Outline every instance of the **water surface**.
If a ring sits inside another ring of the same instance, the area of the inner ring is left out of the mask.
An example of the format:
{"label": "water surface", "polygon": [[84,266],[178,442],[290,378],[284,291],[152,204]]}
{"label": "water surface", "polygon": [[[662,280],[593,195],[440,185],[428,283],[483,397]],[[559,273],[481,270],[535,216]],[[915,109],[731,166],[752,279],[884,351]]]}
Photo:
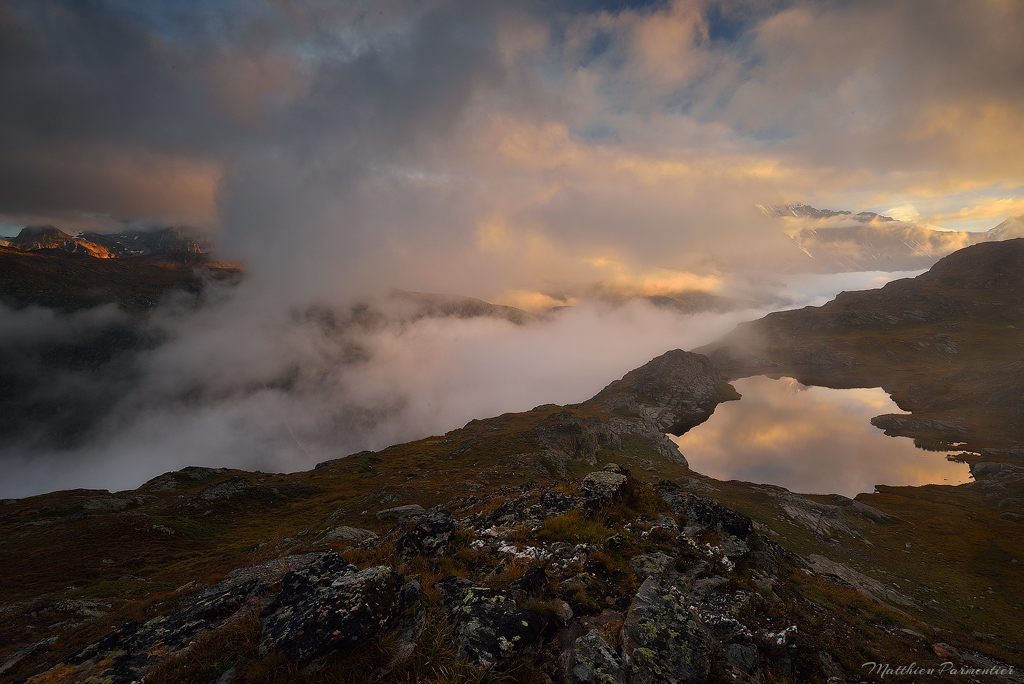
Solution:
{"label": "water surface", "polygon": [[759,376],[732,381],[743,399],[718,405],[709,421],[674,439],[694,470],[721,480],[734,479],[779,485],[801,493],[839,493],[850,497],[862,492],[871,492],[876,484],[898,485],[959,484],[970,481],[968,465],[947,461],[945,452],[931,452],[916,448],[908,437],[889,437],[869,423],[872,417],[886,413],[903,413],[881,388],[838,390],[804,385],[791,378],[774,379]]}

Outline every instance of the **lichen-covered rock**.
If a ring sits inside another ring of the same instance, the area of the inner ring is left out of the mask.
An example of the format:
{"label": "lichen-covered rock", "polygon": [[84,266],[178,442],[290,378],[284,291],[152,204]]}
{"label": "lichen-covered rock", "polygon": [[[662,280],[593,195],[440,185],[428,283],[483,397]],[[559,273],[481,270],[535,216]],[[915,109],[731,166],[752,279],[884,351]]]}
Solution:
{"label": "lichen-covered rock", "polygon": [[535,613],[518,607],[508,592],[483,587],[467,586],[468,582],[459,578],[450,577],[439,581],[438,587],[443,599],[442,606],[447,609],[463,657],[488,667],[502,660],[520,653],[535,642],[543,627],[543,619]]}
{"label": "lichen-covered rock", "polygon": [[669,504],[676,515],[683,515],[686,519],[685,534],[692,535],[702,530],[706,530],[720,533],[724,532],[745,540],[752,530],[752,522],[750,518],[727,508],[713,499],[688,492],[677,484],[669,480],[662,480],[657,485],[656,490],[660,497]]}
{"label": "lichen-covered rock", "polygon": [[260,652],[265,653],[277,648],[302,666],[313,665],[335,652],[348,650],[390,627],[397,616],[404,579],[391,567],[379,566],[358,571],[334,553],[327,553],[316,563],[285,575],[280,592],[274,601],[264,610]]}
{"label": "lichen-covered rock", "polygon": [[646,579],[649,577],[653,577],[660,582],[664,582],[668,575],[679,576],[675,571],[675,560],[663,552],[659,551],[655,551],[654,553],[635,556],[630,562],[639,579]]}
{"label": "lichen-covered rock", "polygon": [[590,473],[582,481],[580,487],[580,493],[589,500],[604,504],[619,500],[625,497],[627,493],[627,477],[622,474],[605,470]]}
{"label": "lichen-covered rock", "polygon": [[665,588],[652,576],[641,585],[627,614],[623,630],[623,647],[631,682],[635,684],[653,684],[661,682],[676,684],[695,684],[707,682],[710,670],[710,640],[702,624],[684,603],[678,590],[673,587]]}
{"label": "lichen-covered rock", "polygon": [[557,491],[549,490],[542,493],[535,504],[529,504],[529,497],[525,495],[517,498],[505,501],[485,518],[480,522],[486,527],[493,526],[536,525],[541,523],[548,518],[558,516],[576,508],[583,507],[586,503],[586,498],[564,494]]}
{"label": "lichen-covered rock", "polygon": [[438,556],[447,552],[454,535],[458,528],[451,518],[448,512],[442,510],[431,514],[422,520],[412,529],[404,535],[396,542],[395,549],[396,555],[400,558],[410,558],[417,555],[432,556]]}
{"label": "lichen-covered rock", "polygon": [[625,684],[626,676],[622,661],[612,647],[594,630],[573,641],[568,662],[568,670],[566,678],[570,684]]}

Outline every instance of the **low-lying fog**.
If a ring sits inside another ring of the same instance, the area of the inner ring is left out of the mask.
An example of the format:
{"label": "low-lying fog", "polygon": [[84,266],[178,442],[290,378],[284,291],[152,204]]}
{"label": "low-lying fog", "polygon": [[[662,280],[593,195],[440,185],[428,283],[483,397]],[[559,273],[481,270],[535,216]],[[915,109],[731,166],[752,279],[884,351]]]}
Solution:
{"label": "low-lying fog", "polygon": [[[0,310],[0,347],[7,367],[20,369],[7,378],[8,391],[24,391],[26,398],[5,420],[0,497],[20,497],[64,488],[132,489],[155,475],[189,465],[220,466],[276,472],[309,469],[319,461],[445,432],[472,420],[549,403],[572,403],[587,399],[611,381],[669,349],[697,347],[723,335],[738,322],[759,317],[772,308],[684,316],[637,300],[618,306],[585,302],[521,326],[494,317],[403,319],[385,306],[278,308],[255,305],[245,284],[234,289],[214,290],[200,308],[169,302],[158,308],[141,334],[128,326],[124,315],[110,307],[66,316],[39,309]],[[841,290],[876,287],[901,274],[870,273],[791,277],[773,293],[792,302],[780,308],[822,303]]]}

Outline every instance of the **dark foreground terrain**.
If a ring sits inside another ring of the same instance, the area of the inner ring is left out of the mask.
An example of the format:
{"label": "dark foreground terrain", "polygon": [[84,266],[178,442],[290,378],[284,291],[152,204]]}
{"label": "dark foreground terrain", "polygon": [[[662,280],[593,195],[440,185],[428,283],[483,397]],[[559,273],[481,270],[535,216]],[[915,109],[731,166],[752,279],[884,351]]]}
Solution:
{"label": "dark foreground terrain", "polygon": [[[283,475],[195,467],[162,475],[131,492],[67,491],[0,503],[0,680],[36,682],[698,682],[1023,681],[1024,653],[1024,468],[1017,414],[1022,398],[1010,394],[1018,361],[1023,240],[973,247],[946,258],[928,275],[872,293],[849,293],[823,308],[776,314],[748,327],[765,333],[760,338],[732,336],[705,355],[672,350],[613,383],[589,401],[478,420],[447,434],[322,463],[313,471]],[[713,480],[693,472],[664,433],[681,433],[707,419],[718,403],[739,398],[718,369],[732,374],[768,372],[833,386],[883,385],[912,416],[897,430],[939,444],[965,441],[976,482],[963,486],[887,487],[856,497],[799,495],[775,486]],[[904,674],[911,664],[933,674]]]}

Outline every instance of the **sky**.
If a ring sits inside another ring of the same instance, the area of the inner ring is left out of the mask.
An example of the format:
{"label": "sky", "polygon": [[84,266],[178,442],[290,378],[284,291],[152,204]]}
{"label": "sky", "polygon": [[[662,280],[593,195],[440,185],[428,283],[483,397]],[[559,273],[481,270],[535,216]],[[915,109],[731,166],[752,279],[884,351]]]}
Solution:
{"label": "sky", "polygon": [[[67,316],[38,309],[0,310],[1,357],[36,374],[38,396],[92,407],[96,420],[86,440],[56,445],[51,424],[32,425],[0,440],[0,496],[19,496],[64,487],[130,488],[161,472],[191,464],[295,471],[321,460],[450,430],[476,418],[552,402],[583,401],[616,377],[671,348],[694,348],[775,307],[823,302],[842,289],[879,285],[903,274],[865,273],[793,276],[784,266],[795,257],[791,226],[758,208],[802,202],[821,208],[878,212],[921,227],[983,231],[1024,210],[1024,5],[1014,0],[857,2],[675,0],[666,2],[437,0],[353,2],[317,0],[0,0],[0,235],[27,225],[53,224],[70,231],[171,224],[208,231],[221,258],[243,264],[247,275],[237,288],[213,288],[203,308],[167,300],[142,325],[150,346],[115,355],[97,371],[44,368],[45,350],[93,340],[137,323],[109,307]],[[391,288],[468,295],[533,310],[576,304],[547,321],[520,327],[499,319],[403,319],[386,311]],[[697,290],[753,299],[751,310],[685,317],[635,301],[616,308],[608,300]]]}
{"label": "sky", "polygon": [[875,211],[929,226],[983,231],[1024,210],[1024,6],[1014,0],[853,2],[675,0],[664,2],[257,1],[4,0],[0,13],[0,226],[52,223],[74,230],[128,221],[193,225],[211,231],[226,256],[245,263],[271,293],[332,298],[385,287],[454,292],[527,306],[567,292],[607,286],[650,292],[720,286],[725,272],[763,267],[792,246],[755,206],[803,202],[824,208]]}

